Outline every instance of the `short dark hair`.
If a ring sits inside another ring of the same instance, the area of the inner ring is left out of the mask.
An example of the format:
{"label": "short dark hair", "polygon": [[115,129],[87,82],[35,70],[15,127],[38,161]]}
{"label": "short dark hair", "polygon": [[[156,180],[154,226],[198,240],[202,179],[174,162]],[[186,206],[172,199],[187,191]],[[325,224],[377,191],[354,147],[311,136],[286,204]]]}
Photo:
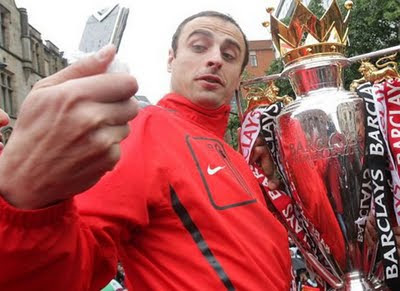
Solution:
{"label": "short dark hair", "polygon": [[213,11],[203,11],[190,16],[181,22],[177,28],[177,29],[173,35],[172,39],[172,43],[171,46],[175,55],[177,54],[178,44],[178,40],[185,25],[192,20],[201,17],[214,17],[219,18],[225,21],[229,22],[233,24],[238,28],[242,35],[244,40],[245,46],[245,51],[244,60],[242,64],[241,72],[243,72],[248,62],[249,56],[249,51],[248,44],[246,36],[239,25],[238,24],[231,16],[219,12]]}

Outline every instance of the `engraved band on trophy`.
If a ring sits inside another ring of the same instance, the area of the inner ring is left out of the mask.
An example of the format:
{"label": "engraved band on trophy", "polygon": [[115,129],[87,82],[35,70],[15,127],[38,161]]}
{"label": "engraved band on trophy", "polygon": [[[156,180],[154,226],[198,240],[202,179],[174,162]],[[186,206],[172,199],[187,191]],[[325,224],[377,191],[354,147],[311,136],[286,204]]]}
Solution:
{"label": "engraved band on trophy", "polygon": [[[250,89],[252,84],[265,83],[281,78],[288,78],[296,95],[296,100],[285,106],[276,118],[276,134],[279,155],[285,181],[290,181],[290,194],[313,243],[317,246],[320,257],[315,254],[288,229],[291,236],[297,244],[314,270],[335,290],[388,290],[384,282],[374,275],[376,249],[367,251],[359,236],[360,207],[363,179],[366,175],[365,164],[366,116],[368,116],[363,99],[354,92],[346,91],[343,86],[343,68],[354,62],[380,55],[400,51],[400,46],[347,59],[343,54],[347,44],[349,15],[352,7],[352,1],[346,1],[347,15],[343,18],[336,0],[333,0],[330,6],[320,20],[298,0],[288,27],[276,19],[269,8],[272,39],[285,65],[284,71],[280,74],[249,80],[242,83],[243,87],[249,94],[249,105],[254,107],[263,102],[261,97],[254,98],[250,96],[269,96],[265,90]],[[380,75],[366,74],[375,68],[365,61],[360,69],[364,76],[352,84],[353,89],[363,83],[376,81],[374,76],[399,77],[390,67]],[[265,104],[269,104],[271,99],[266,98]]]}

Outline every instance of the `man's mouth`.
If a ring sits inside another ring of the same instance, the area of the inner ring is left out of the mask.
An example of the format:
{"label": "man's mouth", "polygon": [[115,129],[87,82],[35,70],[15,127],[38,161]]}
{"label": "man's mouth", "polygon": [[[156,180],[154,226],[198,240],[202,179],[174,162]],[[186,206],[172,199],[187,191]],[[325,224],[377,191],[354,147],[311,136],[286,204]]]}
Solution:
{"label": "man's mouth", "polygon": [[222,86],[224,86],[224,84],[221,78],[220,77],[215,75],[210,74],[208,75],[203,75],[197,78],[196,80],[200,80],[205,81],[210,83],[219,84]]}

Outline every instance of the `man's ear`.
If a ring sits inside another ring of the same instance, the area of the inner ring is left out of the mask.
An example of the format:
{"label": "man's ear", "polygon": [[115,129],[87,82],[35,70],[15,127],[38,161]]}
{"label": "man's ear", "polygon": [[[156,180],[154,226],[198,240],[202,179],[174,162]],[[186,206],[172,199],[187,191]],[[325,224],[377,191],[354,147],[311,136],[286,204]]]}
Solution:
{"label": "man's ear", "polygon": [[171,49],[173,48],[169,49],[168,61],[167,66],[167,71],[170,73],[172,70],[172,61],[174,60],[175,56],[173,49]]}

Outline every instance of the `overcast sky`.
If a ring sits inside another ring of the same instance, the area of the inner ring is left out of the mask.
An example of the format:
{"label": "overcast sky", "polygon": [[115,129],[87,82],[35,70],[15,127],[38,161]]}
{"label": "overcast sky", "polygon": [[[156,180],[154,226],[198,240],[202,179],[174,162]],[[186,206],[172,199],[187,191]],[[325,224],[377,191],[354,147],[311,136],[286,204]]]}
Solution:
{"label": "overcast sky", "polygon": [[276,7],[280,0],[249,0],[243,1],[221,0],[124,0],[117,1],[105,0],[70,0],[66,1],[52,0],[15,0],[17,7],[23,7],[27,9],[30,24],[42,33],[43,40],[49,39],[57,46],[68,55],[76,51],[87,19],[95,11],[119,3],[130,9],[127,26],[120,46],[119,57],[129,65],[131,73],[137,78],[139,85],[139,95],[146,95],[153,103],[160,99],[169,89],[169,75],[166,69],[167,58],[170,45],[171,37],[179,23],[188,16],[203,10],[215,10],[230,14],[241,26],[249,40],[258,40],[270,38],[269,32],[260,24],[264,21],[270,19],[264,9],[271,6]]}

